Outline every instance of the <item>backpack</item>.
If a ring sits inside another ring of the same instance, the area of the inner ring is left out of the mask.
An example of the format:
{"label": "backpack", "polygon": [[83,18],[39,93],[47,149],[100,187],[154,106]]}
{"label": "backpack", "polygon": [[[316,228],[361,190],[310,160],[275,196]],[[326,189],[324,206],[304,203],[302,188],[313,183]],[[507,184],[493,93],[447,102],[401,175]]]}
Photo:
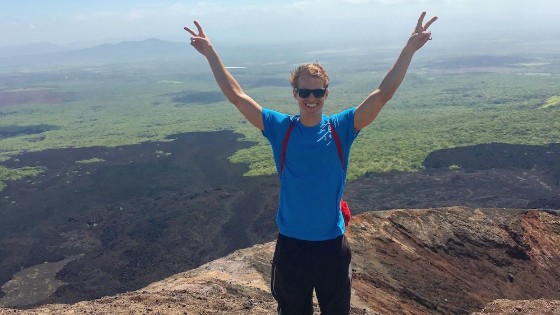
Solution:
{"label": "backpack", "polygon": [[[284,165],[287,146],[288,141],[291,134],[295,125],[295,121],[292,121],[287,131],[283,141],[282,152],[280,164],[280,175],[282,174]],[[339,158],[341,162],[343,171],[346,172],[343,153],[341,143],[335,128],[333,124],[329,121],[331,132],[337,147]],[[348,225],[351,218],[351,213],[347,202],[341,198],[340,207],[346,227]]]}

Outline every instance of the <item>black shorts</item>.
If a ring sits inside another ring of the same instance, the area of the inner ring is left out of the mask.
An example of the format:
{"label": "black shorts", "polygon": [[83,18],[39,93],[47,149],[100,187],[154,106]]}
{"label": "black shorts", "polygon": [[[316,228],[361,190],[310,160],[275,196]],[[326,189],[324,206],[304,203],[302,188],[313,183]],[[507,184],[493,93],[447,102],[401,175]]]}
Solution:
{"label": "black shorts", "polygon": [[349,314],[350,308],[351,286],[351,271],[350,267],[351,251],[346,237],[342,235],[332,240],[320,241],[305,241],[279,235],[277,241],[272,265],[271,290],[274,297],[277,301],[279,314],[286,315],[313,315],[313,290],[315,290],[322,315],[328,315],[332,314],[339,315]]}

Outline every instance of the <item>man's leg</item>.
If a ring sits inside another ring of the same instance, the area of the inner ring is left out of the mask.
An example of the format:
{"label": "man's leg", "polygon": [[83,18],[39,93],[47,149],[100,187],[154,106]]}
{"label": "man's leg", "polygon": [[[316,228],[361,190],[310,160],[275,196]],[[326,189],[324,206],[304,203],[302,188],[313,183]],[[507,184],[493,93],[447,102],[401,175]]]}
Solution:
{"label": "man's leg", "polygon": [[313,315],[312,295],[313,291],[311,264],[309,250],[307,250],[305,241],[298,240],[280,235],[277,241],[272,267],[271,282],[271,291],[278,304],[278,313],[282,315]]}
{"label": "man's leg", "polygon": [[336,239],[328,241],[322,249],[318,252],[315,268],[316,293],[322,315],[340,315],[349,314],[350,309],[351,289],[351,270],[350,266],[351,256],[351,251],[345,236],[344,235]]}

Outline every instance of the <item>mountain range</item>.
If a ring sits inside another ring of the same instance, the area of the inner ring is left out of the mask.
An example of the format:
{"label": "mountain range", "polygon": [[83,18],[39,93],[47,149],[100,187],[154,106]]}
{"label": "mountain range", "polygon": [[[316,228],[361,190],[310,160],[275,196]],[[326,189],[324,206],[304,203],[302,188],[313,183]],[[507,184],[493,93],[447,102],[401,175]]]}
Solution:
{"label": "mountain range", "polygon": [[72,50],[67,50],[66,48],[49,43],[40,43],[20,46],[0,47],[0,67],[5,69],[12,70],[22,67],[31,67],[85,64],[131,62],[163,58],[178,58],[185,57],[188,44],[168,41],[153,38],[140,41],[127,41],[114,44],[104,44],[92,47]]}

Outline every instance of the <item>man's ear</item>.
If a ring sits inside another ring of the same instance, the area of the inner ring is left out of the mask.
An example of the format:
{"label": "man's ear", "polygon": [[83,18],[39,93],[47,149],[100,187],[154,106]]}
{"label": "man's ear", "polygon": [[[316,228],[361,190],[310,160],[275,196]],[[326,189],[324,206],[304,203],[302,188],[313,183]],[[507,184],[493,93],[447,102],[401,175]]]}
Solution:
{"label": "man's ear", "polygon": [[324,97],[325,101],[328,97],[330,92],[330,89],[328,88],[326,88],[326,92]]}
{"label": "man's ear", "polygon": [[298,100],[297,99],[297,92],[296,88],[292,88],[294,89],[291,91],[293,91],[293,95],[294,99]]}

